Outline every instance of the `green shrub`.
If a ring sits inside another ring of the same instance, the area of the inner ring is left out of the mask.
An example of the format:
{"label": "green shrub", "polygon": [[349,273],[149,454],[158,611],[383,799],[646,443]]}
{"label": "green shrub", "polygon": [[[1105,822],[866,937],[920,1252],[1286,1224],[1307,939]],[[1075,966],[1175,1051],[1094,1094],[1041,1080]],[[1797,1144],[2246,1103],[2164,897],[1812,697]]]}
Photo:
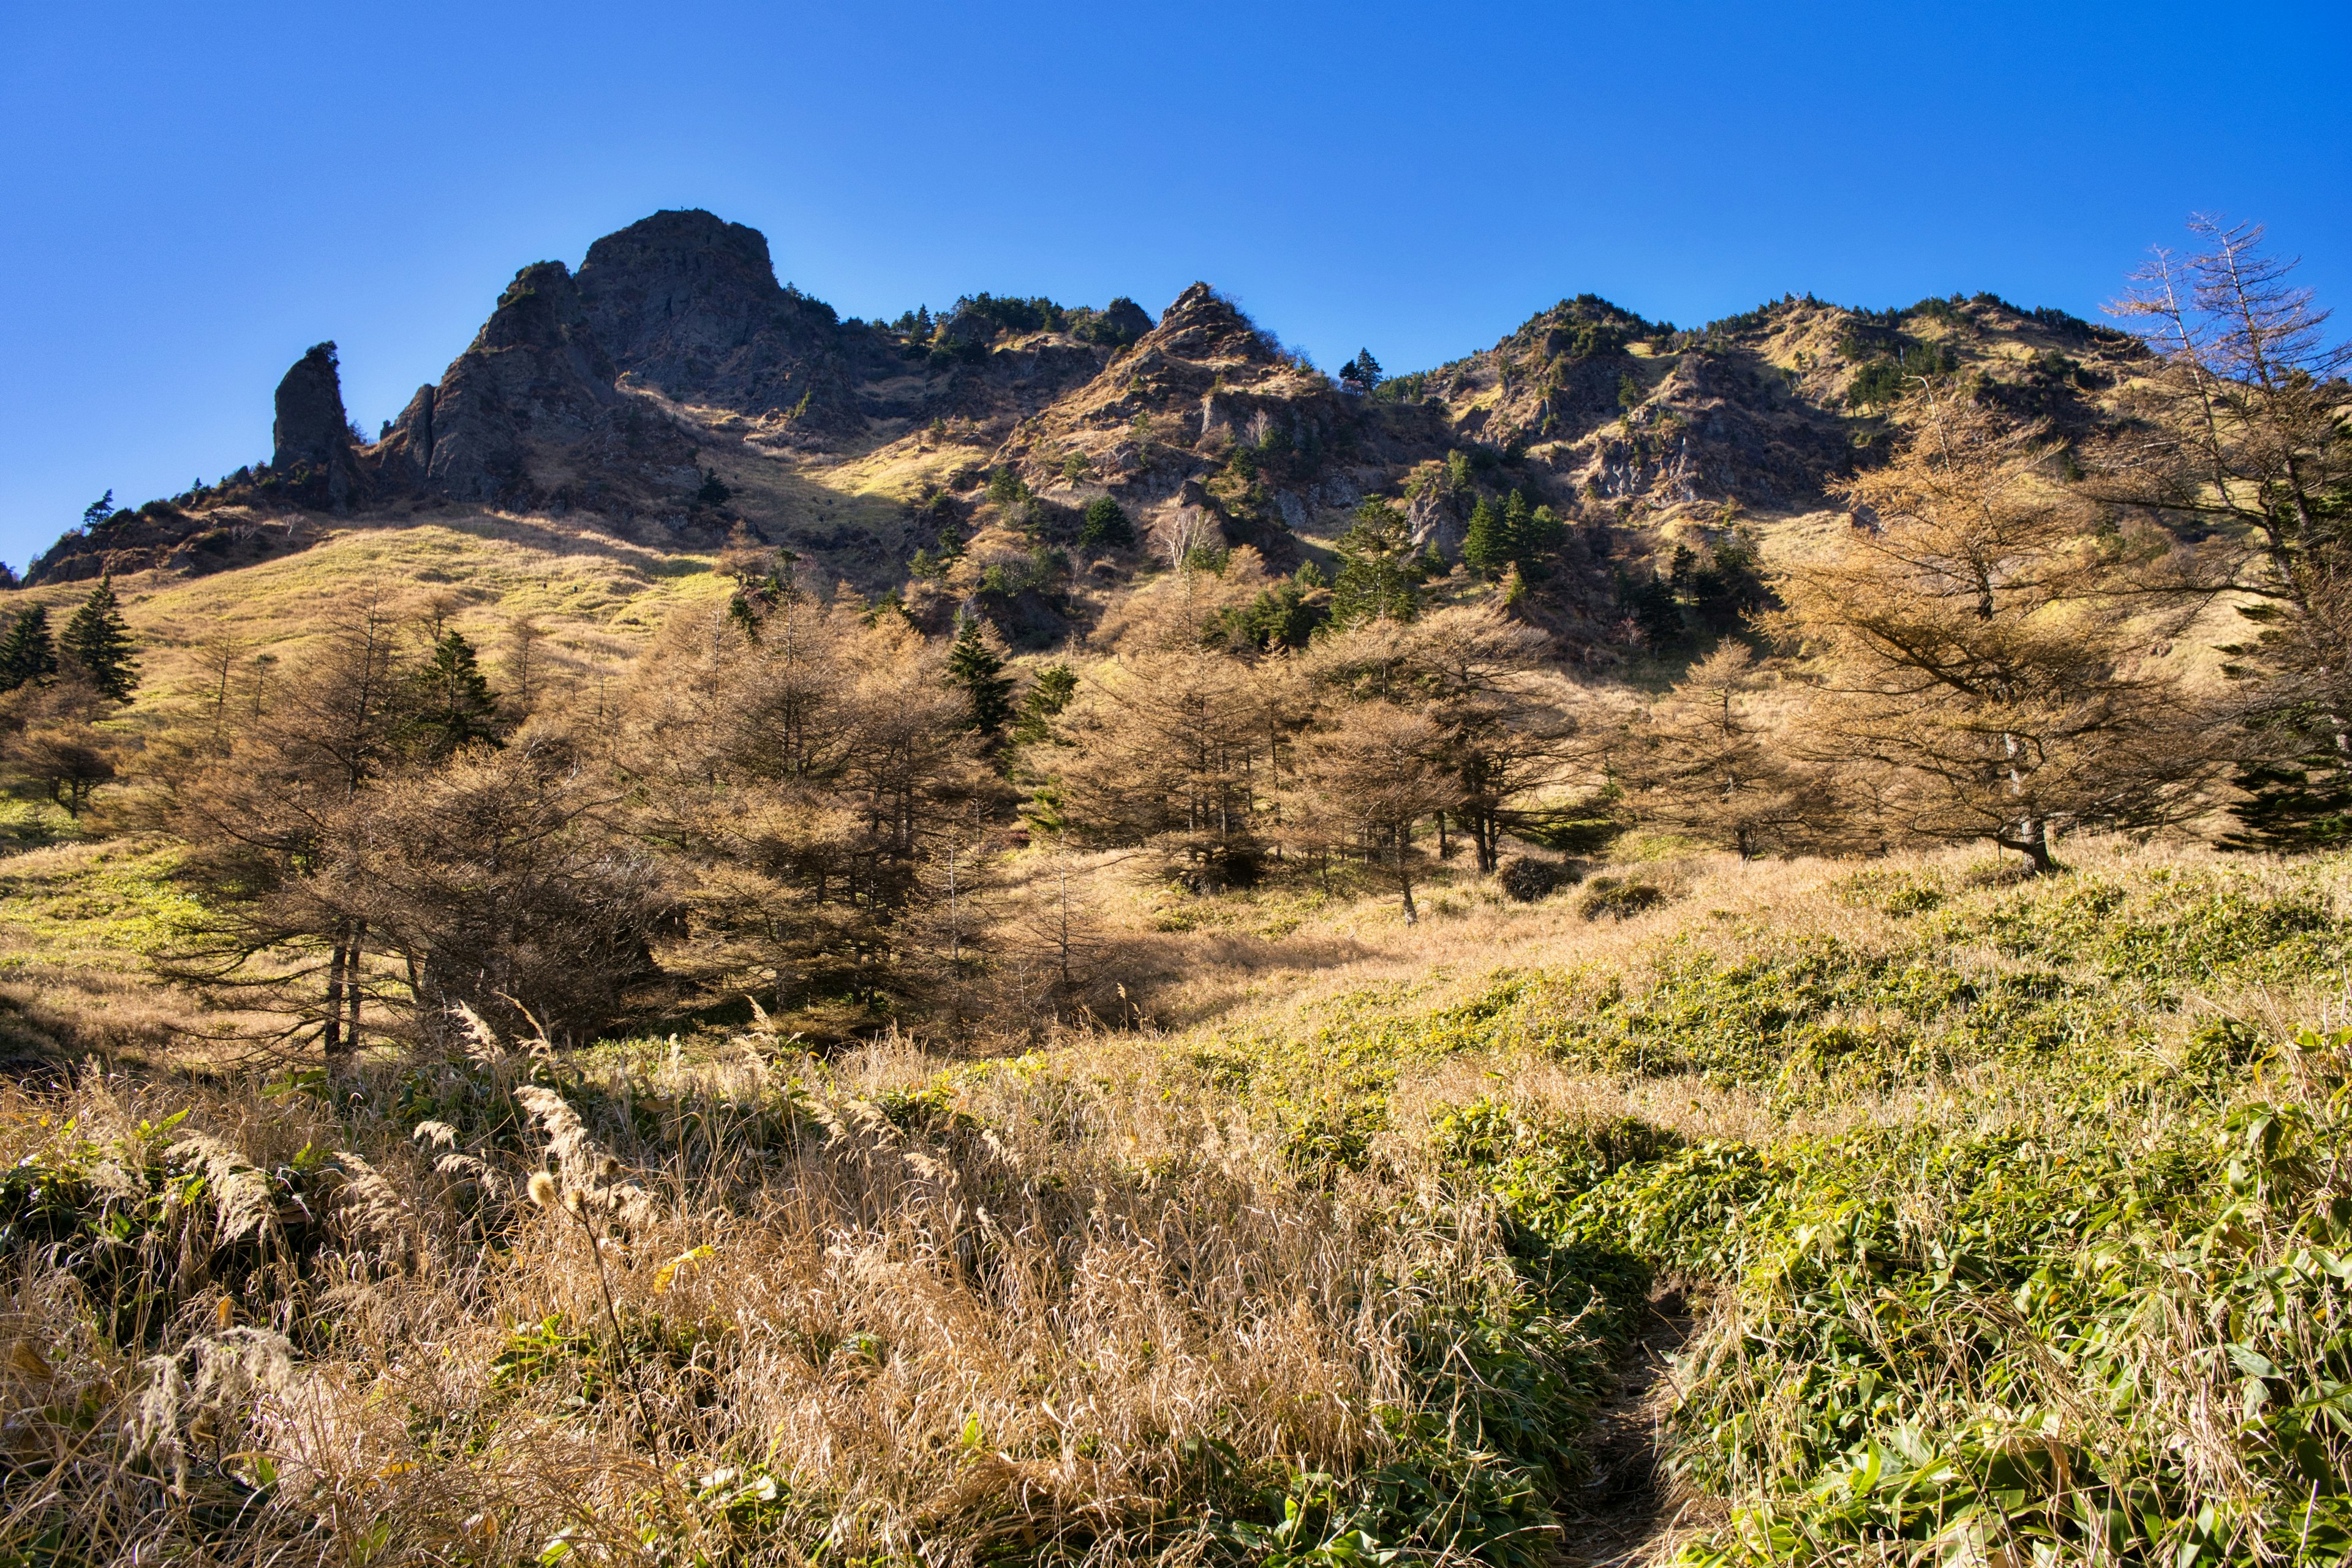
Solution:
{"label": "green shrub", "polygon": [[1669,900],[1666,892],[1654,885],[1635,879],[1604,876],[1592,879],[1577,903],[1578,911],[1585,920],[1624,919],[1660,906]]}

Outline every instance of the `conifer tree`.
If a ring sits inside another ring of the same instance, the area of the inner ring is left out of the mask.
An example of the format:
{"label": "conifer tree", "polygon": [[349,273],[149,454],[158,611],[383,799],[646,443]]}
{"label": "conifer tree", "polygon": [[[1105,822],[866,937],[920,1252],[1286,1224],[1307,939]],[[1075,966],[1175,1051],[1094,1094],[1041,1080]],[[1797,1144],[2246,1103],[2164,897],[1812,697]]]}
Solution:
{"label": "conifer tree", "polygon": [[1530,554],[1535,543],[1536,529],[1534,510],[1524,491],[1514,489],[1506,496],[1501,517],[1502,534],[1508,560],[1523,563]]}
{"label": "conifer tree", "polygon": [[109,575],[103,576],[65,626],[60,642],[63,658],[86,673],[98,690],[118,703],[128,703],[138,685],[138,662],[132,656],[132,644]]}
{"label": "conifer tree", "polygon": [[416,691],[416,707],[410,727],[428,756],[446,757],[474,742],[499,742],[495,724],[496,700],[479,667],[477,650],[459,632],[451,628],[435,642],[430,658],[410,677]]}
{"label": "conifer tree", "polygon": [[1066,663],[1055,663],[1040,669],[1020,703],[1013,735],[1015,741],[1028,745],[1050,740],[1052,733],[1052,721],[1066,710],[1076,689],[1077,674]]}
{"label": "conifer tree", "polygon": [[1511,553],[1502,518],[1488,500],[1481,498],[1475,506],[1465,531],[1462,551],[1464,563],[1482,574],[1498,572],[1511,560]]}
{"label": "conifer tree", "polygon": [[1768,684],[1746,646],[1729,640],[1692,667],[1668,694],[1651,708],[1619,765],[1643,816],[1731,848],[1745,860],[1776,844],[1800,841],[1826,824],[1834,805],[1825,781],[1788,758],[1772,728],[1759,712],[1759,700]]}
{"label": "conifer tree", "polygon": [[2163,539],[2099,528],[2083,501],[2049,473],[2046,426],[2016,428],[1985,407],[1926,393],[1908,405],[1916,433],[1893,460],[1841,486],[1844,500],[1871,508],[1881,528],[1854,534],[1836,558],[1798,565],[1780,582],[1788,611],[1772,624],[1811,654],[1815,694],[1804,750],[1851,773],[1882,769],[1888,808],[1917,836],[1955,840],[1985,838],[2024,856],[2033,872],[2053,870],[2052,827],[2083,823],[2118,828],[2158,826],[2189,809],[2210,770],[2210,741],[2187,711],[2176,681],[2153,655],[2193,616],[2195,605],[2158,616],[2147,582],[2163,570]]}
{"label": "conifer tree", "polygon": [[988,736],[999,733],[1013,712],[1010,696],[1014,681],[1003,673],[1003,658],[982,640],[980,619],[967,611],[959,614],[955,639],[948,658],[948,682],[965,692],[970,705],[969,728]]}
{"label": "conifer tree", "polygon": [[34,605],[19,612],[0,644],[0,690],[12,690],[56,673],[58,664],[46,605]]}
{"label": "conifer tree", "polygon": [[2326,847],[2345,836],[2352,794],[2352,342],[2330,335],[2327,312],[2292,278],[2296,262],[2268,251],[2262,226],[2198,218],[2189,224],[2204,247],[2186,258],[2160,250],[2111,311],[2132,322],[2156,359],[2121,392],[2130,415],[2107,443],[2089,448],[2091,490],[2196,529],[2199,589],[2226,586],[2238,595],[2238,614],[2257,629],[2251,640],[2223,648],[2242,695],[2222,708],[2241,740],[2239,847],[2285,849]]}
{"label": "conifer tree", "polygon": [[1332,619],[1344,627],[1378,620],[1410,622],[1419,613],[1418,574],[1413,565],[1409,529],[1403,515],[1389,503],[1370,500],[1358,509],[1356,522],[1338,542],[1336,552],[1343,563],[1333,588]]}

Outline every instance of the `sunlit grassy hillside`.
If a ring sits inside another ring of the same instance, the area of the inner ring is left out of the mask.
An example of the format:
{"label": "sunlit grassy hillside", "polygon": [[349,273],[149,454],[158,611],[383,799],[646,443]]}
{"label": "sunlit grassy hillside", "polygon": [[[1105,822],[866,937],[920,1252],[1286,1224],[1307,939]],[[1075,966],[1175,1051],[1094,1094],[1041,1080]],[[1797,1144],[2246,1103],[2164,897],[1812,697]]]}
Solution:
{"label": "sunlit grassy hillside", "polygon": [[[142,687],[131,719],[210,686],[204,644],[231,637],[246,662],[257,654],[291,658],[358,595],[380,592],[390,607],[415,616],[438,612],[496,661],[502,657],[518,624],[530,623],[545,634],[539,651],[556,671],[580,676],[617,668],[631,658],[671,608],[728,591],[710,554],[635,544],[589,524],[491,513],[450,513],[429,521],[347,526],[304,552],[215,574],[190,576],[175,572],[142,572],[117,583],[141,650]],[[86,584],[64,584],[15,594],[10,605],[47,604],[60,616],[87,592]]]}

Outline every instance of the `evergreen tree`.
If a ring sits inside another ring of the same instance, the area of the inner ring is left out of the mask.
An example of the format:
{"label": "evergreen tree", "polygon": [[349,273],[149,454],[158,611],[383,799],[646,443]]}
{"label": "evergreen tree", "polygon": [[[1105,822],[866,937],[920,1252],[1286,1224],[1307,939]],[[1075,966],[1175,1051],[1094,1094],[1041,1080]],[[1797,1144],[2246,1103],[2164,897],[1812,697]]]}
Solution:
{"label": "evergreen tree", "polygon": [[103,576],[65,626],[60,641],[63,657],[89,675],[96,688],[114,701],[127,703],[139,684],[137,661],[132,656],[132,644],[109,575]]}
{"label": "evergreen tree", "polygon": [[2231,782],[2249,797],[2230,807],[2242,830],[2223,836],[2222,847],[2239,850],[2287,853],[2337,847],[2352,836],[2352,779],[2332,750],[2316,749],[2291,762],[2260,762],[2241,766]]}
{"label": "evergreen tree", "polygon": [[112,515],[114,509],[112,490],[109,489],[100,500],[86,508],[82,515],[81,525],[85,531],[98,526]]}
{"label": "evergreen tree", "polygon": [[1076,671],[1066,663],[1055,663],[1041,669],[1021,700],[1012,739],[1024,744],[1043,742],[1052,739],[1052,720],[1062,713],[1075,695],[1077,679]]}
{"label": "evergreen tree", "polygon": [[1413,565],[1410,532],[1405,518],[1394,506],[1379,500],[1369,500],[1357,510],[1357,521],[1337,543],[1336,552],[1343,563],[1333,589],[1332,619],[1341,626],[1355,626],[1376,620],[1411,622],[1419,612],[1418,574]]}
{"label": "evergreen tree", "polygon": [[1474,570],[1483,574],[1496,573],[1510,561],[1512,555],[1502,516],[1486,498],[1481,498],[1474,507],[1463,544],[1463,561]]}
{"label": "evergreen tree", "polygon": [[1010,695],[1014,681],[1003,673],[1003,659],[982,640],[980,619],[964,611],[958,616],[956,637],[948,658],[949,683],[965,692],[970,704],[969,728],[989,736],[999,732],[1012,713]]}
{"label": "evergreen tree", "polygon": [[1650,646],[1659,649],[1670,648],[1681,641],[1685,631],[1682,609],[1668,582],[1651,572],[1631,588],[1623,598]]}
{"label": "evergreen tree", "polygon": [[1525,561],[1532,553],[1537,533],[1534,510],[1524,491],[1514,489],[1506,496],[1502,512],[1503,535],[1508,558],[1515,562]]}
{"label": "evergreen tree", "polygon": [[19,612],[4,638],[0,638],[0,690],[13,690],[53,674],[58,670],[58,658],[46,605],[35,605]]}
{"label": "evergreen tree", "polygon": [[1083,512],[1079,539],[1080,545],[1121,548],[1131,546],[1136,540],[1131,521],[1118,503],[1108,496],[1100,496],[1088,502]]}
{"label": "evergreen tree", "polygon": [[476,648],[454,628],[435,642],[432,656],[412,677],[417,701],[410,727],[428,756],[445,757],[477,741],[499,744],[495,726],[495,699],[479,668]]}
{"label": "evergreen tree", "polygon": [[1340,376],[1342,383],[1352,390],[1361,393],[1371,392],[1384,377],[1379,363],[1369,349],[1363,349],[1341,368]]}

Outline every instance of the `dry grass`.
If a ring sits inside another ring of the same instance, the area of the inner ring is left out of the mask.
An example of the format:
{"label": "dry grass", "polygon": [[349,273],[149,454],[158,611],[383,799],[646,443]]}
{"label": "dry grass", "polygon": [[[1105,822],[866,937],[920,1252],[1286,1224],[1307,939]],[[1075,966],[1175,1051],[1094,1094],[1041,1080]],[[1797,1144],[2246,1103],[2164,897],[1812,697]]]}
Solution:
{"label": "dry grass", "polygon": [[[202,1205],[153,1217],[163,1245],[211,1261],[179,1279],[144,1360],[91,1332],[86,1282],[55,1267],[14,1276],[0,1330],[47,1353],[17,1359],[18,1443],[50,1447],[8,1487],[0,1542],[23,1550],[70,1509],[102,1562],[193,1545],[207,1520],[243,1499],[247,1517],[211,1551],[240,1562],[529,1558],[562,1537],[598,1556],[652,1563],[691,1550],[741,1563],[846,1557],[963,1563],[1014,1547],[1108,1561],[1197,1556],[1217,1454],[1277,1480],[1300,1469],[1355,1472],[1395,1451],[1394,1415],[1416,1402],[1409,1363],[1449,1303],[1487,1309],[1521,1289],[1477,1206],[1399,1221],[1396,1184],[1302,1186],[1236,1110],[1171,1094],[1152,1052],[1114,1046],[1075,1073],[1030,1063],[966,1079],[950,1108],[929,1090],[940,1064],[885,1046],[820,1070],[750,1037],[732,1061],[531,1091],[586,1118],[568,1131],[563,1191],[523,1197],[541,1142],[484,1126],[546,1060],[516,1057],[428,1070],[429,1103],[412,1081],[408,1126],[383,1079],[333,1121],[314,1105],[82,1076],[60,1100],[13,1103],[0,1119],[0,1153],[66,1167],[79,1140],[234,1178],[299,1167],[299,1150],[336,1151],[307,1196],[326,1236],[291,1231],[285,1196],[241,1237]],[[632,1225],[594,1187],[625,1179],[653,1195]],[[137,1130],[194,1103],[166,1156]],[[58,1425],[60,1390],[97,1418],[79,1438]]]}
{"label": "dry grass", "polygon": [[[121,1221],[120,1250],[18,1250],[0,1305],[12,1477],[0,1485],[0,1548],[35,1554],[68,1517],[92,1544],[56,1561],[507,1562],[573,1553],[627,1562],[1246,1561],[1234,1497],[1411,1458],[1418,1420],[1449,1431],[1465,1394],[1429,1368],[1539,1308],[1493,1192],[1463,1184],[1443,1152],[1462,1108],[1485,1101],[1523,1128],[1648,1126],[1686,1148],[1828,1148],[1910,1126],[1937,1140],[2178,1140],[2194,1116],[2179,1102],[2124,1096],[2090,1119],[2034,1062],[1998,1059],[1812,1096],[1722,1071],[1603,1071],[1501,1028],[1447,1046],[1439,1022],[1512,973],[1604,974],[1634,992],[1680,952],[1752,953],[1800,940],[1891,952],[1919,929],[1840,864],[1685,856],[1610,868],[1670,889],[1670,903],[1623,921],[1585,919],[1576,889],[1523,906],[1458,873],[1432,889],[1423,922],[1405,927],[1386,898],[1315,881],[1214,901],[1180,900],[1120,860],[1087,860],[1088,916],[1171,1031],[1078,1036],[1018,1058],[950,1060],[891,1040],[822,1063],[763,1030],[706,1049],[646,1040],[565,1061],[477,1036],[466,1058],[371,1067],[341,1082],[214,1080],[99,1075],[0,1104],[0,1162],[20,1173],[50,1173],[82,1211]],[[1,995],[63,1034],[175,1005],[139,974],[142,948],[169,920],[158,844],[57,845],[0,863]],[[2162,1058],[2221,1016],[2278,1026],[2343,1012],[2340,975],[2288,975],[2179,995],[2124,1051]],[[1660,1396],[1702,1409],[1786,1305],[1719,1277],[1693,1360]],[[2219,872],[2208,850],[2087,839],[2066,847],[2075,886]],[[2151,1394],[2222,1485],[2245,1489],[2244,1460],[2207,1409],[2220,1384],[2189,1376]],[[1871,883],[2010,897],[2005,868],[1953,852],[1873,864]],[[2253,893],[2319,892],[2340,908],[2352,866],[2227,861]],[[1380,1108],[1354,1156],[1307,1159],[1317,1119],[1371,1086]],[[2189,1365],[2211,1338],[2194,1312],[2147,1321],[2140,1366]],[[1703,1493],[1648,1549],[1718,1547],[1737,1489]],[[1591,1371],[1613,1343],[1599,1322],[1568,1326],[1548,1353]],[[1889,1194],[1904,1223],[1932,1234],[1947,1195],[1917,1184]],[[1992,978],[2021,962],[1979,942],[1944,954],[1954,971]],[[1037,855],[1001,894],[1035,905],[1061,874]]]}

